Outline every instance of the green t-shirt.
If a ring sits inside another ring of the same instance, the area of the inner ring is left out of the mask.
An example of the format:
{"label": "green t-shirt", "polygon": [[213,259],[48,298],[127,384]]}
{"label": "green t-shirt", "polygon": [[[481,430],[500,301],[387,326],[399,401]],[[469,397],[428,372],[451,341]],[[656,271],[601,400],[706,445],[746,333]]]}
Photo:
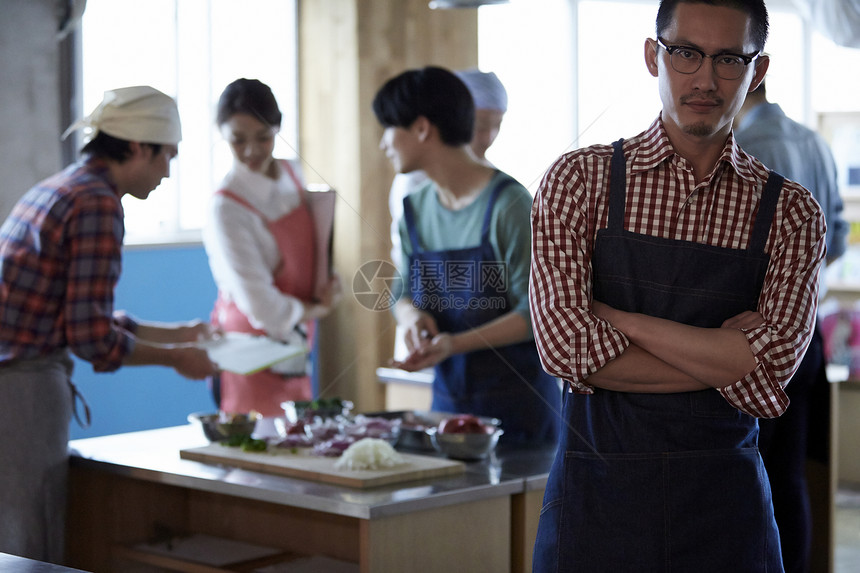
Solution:
{"label": "green t-shirt", "polygon": [[[513,311],[520,313],[530,324],[528,293],[530,254],[530,216],[532,197],[522,185],[509,178],[499,194],[493,209],[490,222],[489,239],[497,259],[505,264],[507,271],[507,297]],[[471,204],[454,212],[440,204],[436,184],[430,180],[406,197],[412,209],[421,247],[428,252],[476,247],[480,245],[482,226],[492,191],[498,181],[508,176],[498,171],[487,186]],[[409,277],[408,265],[413,249],[406,227],[405,218],[401,218],[399,225],[401,244],[401,278]],[[403,297],[412,297],[410,280],[402,280]]]}

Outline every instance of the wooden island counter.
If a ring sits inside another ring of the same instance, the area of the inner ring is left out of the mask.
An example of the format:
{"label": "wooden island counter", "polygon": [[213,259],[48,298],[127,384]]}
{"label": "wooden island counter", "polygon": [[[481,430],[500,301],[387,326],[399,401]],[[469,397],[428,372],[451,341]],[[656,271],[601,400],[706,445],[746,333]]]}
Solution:
{"label": "wooden island counter", "polygon": [[[355,488],[179,458],[180,450],[207,445],[199,427],[192,425],[71,441],[70,486],[67,553],[69,566],[99,573],[115,571],[253,571],[263,564],[316,555],[352,563],[360,573],[407,571],[530,572],[531,554],[543,489],[554,452],[550,449],[536,450],[499,449],[490,459],[467,463],[463,473],[368,488]],[[203,565],[140,550],[149,543],[164,543],[191,535],[242,542],[272,549],[273,555],[242,565]]]}

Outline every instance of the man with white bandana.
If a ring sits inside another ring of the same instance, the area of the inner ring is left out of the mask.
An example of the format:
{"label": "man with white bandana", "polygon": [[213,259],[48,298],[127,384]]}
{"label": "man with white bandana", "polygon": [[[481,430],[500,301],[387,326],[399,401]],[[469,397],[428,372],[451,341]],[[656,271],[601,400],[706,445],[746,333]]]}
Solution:
{"label": "man with white bandana", "polygon": [[20,199],[0,229],[0,433],[7,438],[0,445],[0,551],[53,563],[62,563],[65,520],[68,428],[77,394],[71,382],[72,364],[69,352],[91,363],[96,372],[111,372],[124,365],[163,365],[190,379],[201,379],[218,371],[205,351],[188,344],[211,336],[209,325],[200,321],[177,324],[144,323],[114,309],[114,288],[119,278],[124,229],[121,199],[126,193],[143,200],[169,175],[170,160],[177,155],[181,132],[177,106],[172,98],[146,85],[110,90],[93,113],[70,127],[66,134],[83,127],[87,130],[81,161],[35,185]]}

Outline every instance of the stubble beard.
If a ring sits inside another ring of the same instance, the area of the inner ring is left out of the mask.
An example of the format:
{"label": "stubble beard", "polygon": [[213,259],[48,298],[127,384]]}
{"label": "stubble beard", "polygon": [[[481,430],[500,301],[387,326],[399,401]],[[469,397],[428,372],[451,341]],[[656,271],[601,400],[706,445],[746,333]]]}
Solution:
{"label": "stubble beard", "polygon": [[704,122],[699,122],[697,123],[685,125],[684,132],[691,136],[700,137],[704,137],[709,136],[714,134],[714,127]]}

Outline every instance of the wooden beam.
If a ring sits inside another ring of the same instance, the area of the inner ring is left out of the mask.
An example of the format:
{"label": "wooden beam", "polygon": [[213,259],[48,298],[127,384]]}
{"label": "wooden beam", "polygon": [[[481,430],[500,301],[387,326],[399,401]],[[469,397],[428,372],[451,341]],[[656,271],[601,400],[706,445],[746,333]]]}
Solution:
{"label": "wooden beam", "polygon": [[371,109],[372,98],[385,80],[409,68],[437,65],[455,69],[477,66],[477,10],[430,10],[426,0],[299,0],[299,115],[300,149],[307,181],[327,184],[339,192],[335,226],[334,261],[344,285],[344,297],[336,312],[320,323],[320,390],[325,397],[339,396],[354,400],[358,411],[378,410],[384,406],[384,388],[375,378],[375,368],[385,365],[393,352],[394,322],[389,311],[372,310],[354,297],[353,280],[362,265],[389,260],[390,249],[388,195],[394,172],[377,145],[382,132]]}

